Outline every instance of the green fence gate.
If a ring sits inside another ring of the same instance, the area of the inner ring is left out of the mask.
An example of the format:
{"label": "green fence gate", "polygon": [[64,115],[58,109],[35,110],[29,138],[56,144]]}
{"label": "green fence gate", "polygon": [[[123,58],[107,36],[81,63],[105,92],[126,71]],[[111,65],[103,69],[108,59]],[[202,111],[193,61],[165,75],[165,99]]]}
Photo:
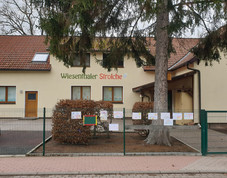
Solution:
{"label": "green fence gate", "polygon": [[[227,154],[227,128],[222,126],[225,123],[227,123],[227,111],[215,111],[211,110],[207,111],[205,110],[201,110],[201,151],[203,156],[204,156],[208,154]],[[209,128],[208,126],[208,122],[209,120],[215,122],[215,124],[220,126],[220,127],[213,128]]]}

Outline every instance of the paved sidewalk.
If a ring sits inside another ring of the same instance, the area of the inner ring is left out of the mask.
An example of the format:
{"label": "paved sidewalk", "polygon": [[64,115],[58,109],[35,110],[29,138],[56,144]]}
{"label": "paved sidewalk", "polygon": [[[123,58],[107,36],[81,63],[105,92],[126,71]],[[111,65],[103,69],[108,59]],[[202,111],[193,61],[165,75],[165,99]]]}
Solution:
{"label": "paved sidewalk", "polygon": [[89,175],[122,174],[165,174],[169,173],[174,174],[197,174],[201,173],[212,174],[218,174],[227,175],[227,155],[223,156],[209,156],[205,157],[199,156],[92,156],[70,157],[0,157],[0,176],[13,175],[43,175]]}

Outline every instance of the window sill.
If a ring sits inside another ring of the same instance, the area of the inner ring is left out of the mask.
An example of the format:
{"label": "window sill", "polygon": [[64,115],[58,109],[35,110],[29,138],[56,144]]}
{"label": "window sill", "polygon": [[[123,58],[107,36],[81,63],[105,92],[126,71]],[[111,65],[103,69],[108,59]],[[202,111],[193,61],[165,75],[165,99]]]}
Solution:
{"label": "window sill", "polygon": [[[120,102],[114,101],[107,101],[110,102],[113,104],[123,104],[123,101],[118,101]],[[103,101],[105,101],[104,99]]]}
{"label": "window sill", "polygon": [[114,104],[123,104],[123,102],[111,102]]}
{"label": "window sill", "polygon": [[16,104],[16,102],[0,102],[0,104]]}
{"label": "window sill", "polygon": [[[84,67],[82,66],[70,66],[73,67]],[[89,68],[91,66],[86,66],[86,68]]]}

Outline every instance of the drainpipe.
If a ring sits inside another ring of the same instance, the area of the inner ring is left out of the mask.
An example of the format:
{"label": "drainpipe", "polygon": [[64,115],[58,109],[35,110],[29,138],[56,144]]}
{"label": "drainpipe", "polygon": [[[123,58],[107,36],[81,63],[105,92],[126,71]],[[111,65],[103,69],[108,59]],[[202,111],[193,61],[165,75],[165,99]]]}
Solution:
{"label": "drainpipe", "polygon": [[189,61],[187,64],[187,69],[194,71],[198,73],[198,80],[199,94],[199,125],[201,122],[201,74],[200,70],[191,68],[189,66]]}

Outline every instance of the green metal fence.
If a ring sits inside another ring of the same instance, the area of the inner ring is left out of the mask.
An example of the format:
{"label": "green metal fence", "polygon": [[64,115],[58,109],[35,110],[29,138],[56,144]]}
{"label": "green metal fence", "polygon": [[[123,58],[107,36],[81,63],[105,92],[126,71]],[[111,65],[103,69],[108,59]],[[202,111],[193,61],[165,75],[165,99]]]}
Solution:
{"label": "green metal fence", "polygon": [[[227,111],[215,111],[211,110],[207,111],[205,110],[201,110],[201,151],[203,156],[207,155],[208,154],[227,154],[227,128],[225,124],[227,123]],[[210,123],[210,126],[207,124]]]}
{"label": "green metal fence", "polygon": [[[134,112],[130,109],[120,108],[110,112],[118,111],[123,113],[123,117],[109,119],[105,121],[108,125],[109,128],[108,132],[102,128],[103,124],[99,121],[97,126],[93,127],[89,127],[92,133],[88,145],[73,145],[55,142],[55,140],[51,138],[52,122],[51,118],[52,113],[52,109],[44,108],[40,108],[38,111],[38,115],[43,117],[35,118],[34,120],[23,118],[23,110],[2,110],[5,117],[0,118],[2,133],[0,137],[1,146],[0,149],[0,154],[4,155],[9,154],[24,154],[45,156],[46,155],[142,155],[173,154],[180,154],[201,155],[201,146],[204,147],[201,143],[201,133],[200,129],[196,123],[193,124],[194,120],[190,120],[190,122],[184,122],[184,114],[190,112],[186,110],[176,111],[183,117],[182,120],[174,120],[170,126],[166,126],[169,130],[171,138],[173,144],[172,147],[153,145],[147,145],[144,141],[148,133],[150,128],[159,126],[150,126],[150,122],[144,121],[141,124],[140,120],[133,119],[133,114],[137,117],[138,113],[141,113],[143,119],[148,117],[147,111],[142,110]],[[8,132],[13,132],[14,136],[6,138],[8,145],[2,145],[4,139]],[[111,130],[110,129],[111,124],[118,127]],[[28,131],[26,136],[24,135],[23,131]],[[172,119],[173,117],[173,112],[169,114]],[[21,137],[19,139],[19,133],[22,133]],[[199,114],[194,112],[194,116]],[[8,117],[7,111],[11,117]],[[8,152],[4,152],[4,150],[8,150]],[[18,117],[14,117],[18,114],[19,113]],[[15,150],[10,152],[9,150]]]}
{"label": "green metal fence", "polygon": [[[0,108],[0,155],[26,155],[39,145],[41,145],[43,141],[43,117],[31,118],[24,118],[24,112],[25,112],[24,108],[9,109],[1,108]],[[51,134],[51,125],[52,123],[51,119],[48,119],[45,125],[47,129],[46,130],[44,138],[47,139]],[[43,115],[43,108],[39,108],[37,112],[39,112],[37,114],[41,116]],[[50,116],[52,112],[52,109],[50,109],[45,112],[49,114]]]}

